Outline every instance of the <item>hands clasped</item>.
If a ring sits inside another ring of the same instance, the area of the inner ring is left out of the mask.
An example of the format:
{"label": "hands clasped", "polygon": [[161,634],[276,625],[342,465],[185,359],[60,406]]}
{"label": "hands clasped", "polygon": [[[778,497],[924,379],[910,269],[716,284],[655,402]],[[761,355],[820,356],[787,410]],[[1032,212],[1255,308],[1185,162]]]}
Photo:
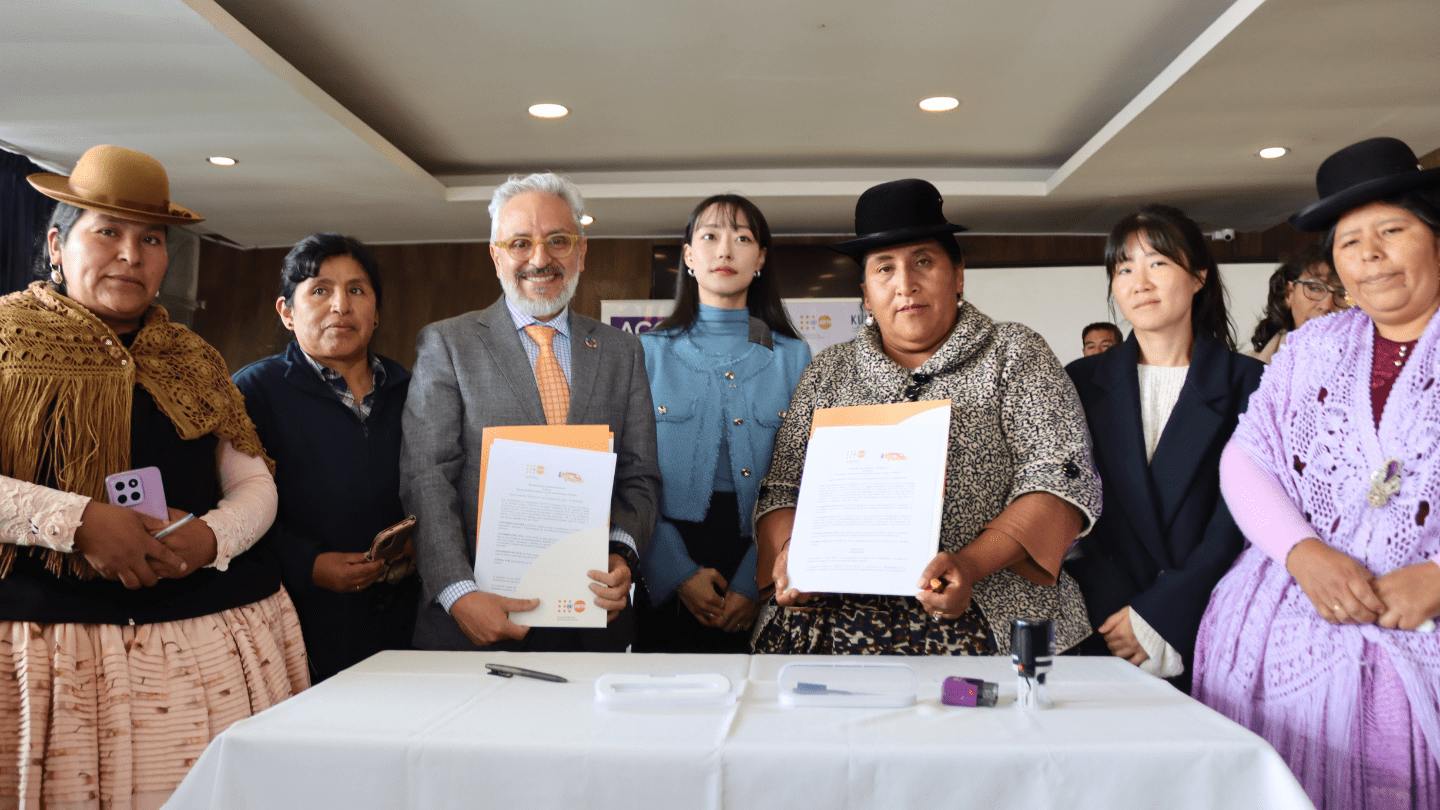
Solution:
{"label": "hands clasped", "polygon": [[1377,577],[1356,559],[1314,538],[1307,538],[1292,548],[1286,560],[1286,567],[1305,593],[1321,618],[1335,624],[1376,623],[1383,627],[1412,630],[1440,613],[1440,565],[1428,561],[1398,569]]}
{"label": "hands clasped", "polygon": [[711,568],[703,568],[680,586],[677,593],[681,601],[700,624],[727,632],[740,632],[753,626],[759,611],[759,603],[737,592],[728,590],[728,582],[718,570]]}
{"label": "hands clasped", "polygon": [[181,578],[214,561],[217,551],[215,535],[204,521],[193,519],[159,541],[153,536],[186,514],[170,508],[170,520],[157,520],[134,510],[91,500],[82,514],[82,524],[75,532],[75,548],[103,578],[119,580],[127,589],[154,586],[162,578]]}

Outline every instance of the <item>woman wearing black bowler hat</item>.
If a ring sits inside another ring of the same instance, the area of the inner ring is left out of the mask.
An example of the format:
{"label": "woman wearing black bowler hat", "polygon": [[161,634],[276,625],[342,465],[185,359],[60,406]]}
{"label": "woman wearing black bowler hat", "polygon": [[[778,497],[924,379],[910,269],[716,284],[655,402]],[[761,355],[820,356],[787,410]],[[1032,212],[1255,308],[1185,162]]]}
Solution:
{"label": "woman wearing black bowler hat", "polygon": [[[804,372],[777,437],[770,471],[762,482],[756,510],[761,586],[775,585],[774,603],[755,639],[757,652],[796,653],[986,654],[1009,653],[1009,622],[1016,617],[1052,619],[1057,650],[1074,646],[1090,631],[1078,586],[1059,564],[1076,537],[1100,515],[1100,492],[1083,415],[1072,385],[1044,340],[1023,325],[994,322],[963,300],[964,266],[955,233],[964,229],[945,220],[939,190],[924,180],[900,180],[868,189],[855,207],[857,238],[832,246],[858,262],[867,323],[852,342],[826,348]],[[787,547],[815,408],[945,399],[952,401],[939,552],[920,576],[914,596],[804,594],[787,587]],[[927,587],[935,579],[946,583],[938,590]]]}
{"label": "woman wearing black bowler hat", "polygon": [[1324,161],[1317,174],[1318,200],[1290,219],[1301,230],[1324,232],[1336,271],[1357,306],[1308,324],[1293,334],[1266,372],[1220,461],[1221,485],[1230,510],[1251,544],[1217,586],[1199,629],[1193,695],[1263,736],[1278,749],[1318,808],[1431,808],[1440,806],[1440,638],[1433,630],[1440,602],[1440,422],[1440,212],[1440,170],[1420,170],[1409,146],[1393,138],[1374,138],[1345,148]]}

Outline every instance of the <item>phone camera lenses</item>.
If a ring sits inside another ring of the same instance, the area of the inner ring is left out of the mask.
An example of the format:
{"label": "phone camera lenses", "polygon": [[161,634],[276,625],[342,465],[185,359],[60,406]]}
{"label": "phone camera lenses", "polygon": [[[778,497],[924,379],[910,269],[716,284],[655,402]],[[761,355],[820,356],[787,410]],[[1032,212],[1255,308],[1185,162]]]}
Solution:
{"label": "phone camera lenses", "polygon": [[138,479],[129,479],[129,486],[132,488],[138,488]]}
{"label": "phone camera lenses", "polygon": [[119,504],[124,505],[128,499],[126,495],[120,495],[117,500]]}
{"label": "phone camera lenses", "polygon": [[124,491],[125,485],[123,482],[117,481],[114,486],[117,491]]}

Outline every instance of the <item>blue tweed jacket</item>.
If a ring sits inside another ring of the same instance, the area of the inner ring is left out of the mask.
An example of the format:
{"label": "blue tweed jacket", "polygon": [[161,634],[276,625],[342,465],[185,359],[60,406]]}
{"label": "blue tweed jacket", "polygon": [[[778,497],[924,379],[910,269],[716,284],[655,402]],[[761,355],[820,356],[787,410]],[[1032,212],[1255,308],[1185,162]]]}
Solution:
{"label": "blue tweed jacket", "polygon": [[[651,331],[641,336],[656,418],[658,454],[662,480],[661,517],[640,567],[655,604],[665,600],[701,567],[689,558],[678,530],[667,519],[701,522],[709,509],[722,429],[725,433],[744,535],[753,535],[752,516],[761,480],[769,468],[775,435],[788,409],[791,395],[811,355],[804,341],[772,333],[762,321],[751,317],[749,350],[730,362],[703,353],[685,333]],[[755,578],[758,550],[752,545],[729,585],[733,591],[758,600]]]}

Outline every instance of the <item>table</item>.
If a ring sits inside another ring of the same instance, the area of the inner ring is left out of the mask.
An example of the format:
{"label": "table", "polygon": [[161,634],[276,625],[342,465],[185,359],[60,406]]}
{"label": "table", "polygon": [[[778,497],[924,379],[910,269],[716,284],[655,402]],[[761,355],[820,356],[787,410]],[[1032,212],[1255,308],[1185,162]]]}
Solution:
{"label": "table", "polygon": [[[833,663],[840,659],[804,656],[446,653],[409,651],[380,654],[275,707],[234,725],[212,742],[166,808],[344,808],[765,808],[769,810],[976,807],[991,810],[1048,808],[1311,808],[1302,790],[1276,752],[1261,738],[1115,657],[1057,657],[1050,679],[1054,710],[1030,713],[1013,707],[1014,676],[1006,658],[890,658],[915,668],[920,686],[918,705],[901,709],[785,708],[777,704],[777,671],[792,660]],[[603,673],[719,672],[729,678],[739,699],[732,708],[603,710],[593,704],[593,683]],[[1000,682],[1000,704],[993,708],[957,708],[939,704],[940,682],[951,674]],[[484,663],[504,663],[565,675],[570,684],[488,676]]]}

